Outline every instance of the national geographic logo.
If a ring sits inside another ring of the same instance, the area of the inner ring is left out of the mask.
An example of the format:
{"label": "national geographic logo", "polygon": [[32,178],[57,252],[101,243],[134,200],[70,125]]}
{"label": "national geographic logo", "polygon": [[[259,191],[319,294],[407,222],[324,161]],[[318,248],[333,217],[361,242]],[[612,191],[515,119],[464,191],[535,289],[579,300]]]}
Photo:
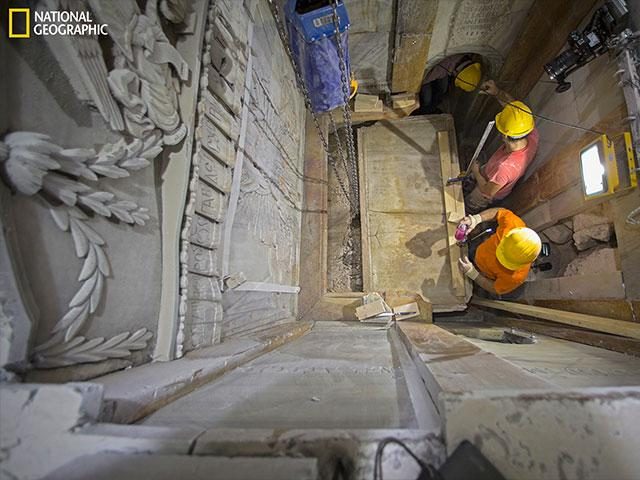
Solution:
{"label": "national geographic logo", "polygon": [[89,36],[108,35],[107,24],[99,24],[94,22],[88,10],[78,11],[52,11],[36,10],[32,12],[30,8],[8,8],[8,37],[21,39],[30,38],[32,34],[36,36]]}
{"label": "national geographic logo", "polygon": [[9,8],[8,15],[8,34],[9,38],[30,38],[30,8]]}

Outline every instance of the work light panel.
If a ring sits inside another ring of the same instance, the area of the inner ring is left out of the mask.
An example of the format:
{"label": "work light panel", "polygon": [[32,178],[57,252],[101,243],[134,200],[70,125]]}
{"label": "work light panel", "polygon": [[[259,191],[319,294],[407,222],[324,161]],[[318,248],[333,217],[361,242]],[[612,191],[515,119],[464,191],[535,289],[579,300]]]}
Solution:
{"label": "work light panel", "polygon": [[585,195],[588,196],[604,192],[606,188],[606,171],[602,162],[597,144],[586,149],[581,152],[581,159],[582,173]]}

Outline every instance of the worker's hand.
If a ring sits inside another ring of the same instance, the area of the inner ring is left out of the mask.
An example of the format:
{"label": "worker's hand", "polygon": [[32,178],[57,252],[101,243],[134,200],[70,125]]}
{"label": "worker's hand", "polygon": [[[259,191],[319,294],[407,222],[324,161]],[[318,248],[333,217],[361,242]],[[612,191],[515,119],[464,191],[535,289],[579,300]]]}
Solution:
{"label": "worker's hand", "polygon": [[488,80],[484,82],[483,82],[480,87],[480,93],[494,96],[498,95],[498,94],[500,90],[497,86],[494,80]]}
{"label": "worker's hand", "polygon": [[465,224],[469,226],[469,231],[472,231],[478,224],[482,222],[482,217],[478,214],[474,214],[476,215],[471,215],[463,217],[460,221],[459,224]]}
{"label": "worker's hand", "polygon": [[463,273],[472,280],[475,280],[479,275],[478,271],[468,257],[464,256],[458,260],[458,266],[462,273]]}
{"label": "worker's hand", "polygon": [[474,177],[476,177],[480,175],[480,167],[478,163],[476,162],[474,162],[471,166],[471,172],[473,173]]}

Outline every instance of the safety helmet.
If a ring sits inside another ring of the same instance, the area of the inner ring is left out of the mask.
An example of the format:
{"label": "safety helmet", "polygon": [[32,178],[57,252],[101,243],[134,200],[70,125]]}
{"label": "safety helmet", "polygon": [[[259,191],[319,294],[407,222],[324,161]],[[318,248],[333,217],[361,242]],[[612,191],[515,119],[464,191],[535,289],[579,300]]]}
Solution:
{"label": "safety helmet", "polygon": [[526,136],[534,129],[535,125],[534,118],[530,108],[521,101],[514,101],[506,104],[502,111],[497,114],[495,118],[497,131],[509,137],[517,139]]}
{"label": "safety helmet", "polygon": [[477,62],[473,63],[470,63],[459,71],[455,78],[455,86],[465,91],[470,92],[476,89],[480,82],[481,78],[481,64]]}
{"label": "safety helmet", "polygon": [[537,257],[541,249],[541,240],[537,233],[531,229],[526,227],[521,227],[510,230],[501,240],[497,248],[496,253],[497,258],[501,265],[510,270],[514,271],[524,267],[532,263]]}

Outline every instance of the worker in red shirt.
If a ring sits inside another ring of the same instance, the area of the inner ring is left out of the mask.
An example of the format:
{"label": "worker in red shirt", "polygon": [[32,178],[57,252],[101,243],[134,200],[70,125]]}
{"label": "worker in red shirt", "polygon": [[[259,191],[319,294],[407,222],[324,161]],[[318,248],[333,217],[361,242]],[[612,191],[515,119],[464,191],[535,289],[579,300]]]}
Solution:
{"label": "worker in red shirt", "polygon": [[508,196],[516,183],[523,175],[535,156],[538,147],[539,137],[531,110],[522,102],[514,100],[509,94],[498,88],[493,80],[488,80],[481,85],[481,89],[484,93],[494,96],[505,108],[495,116],[497,130],[502,134],[503,143],[491,157],[487,163],[481,167],[476,162],[472,166],[472,174],[476,184],[475,188],[465,198],[467,212],[476,213]]}
{"label": "worker in red shirt", "polygon": [[498,224],[496,232],[478,246],[474,254],[473,262],[467,257],[459,259],[459,269],[474,282],[489,293],[496,295],[501,295],[511,292],[525,282],[532,264],[540,253],[541,247],[541,241],[536,232],[526,226],[523,220],[509,210],[501,208],[490,208],[478,214],[466,216],[459,223],[467,225],[470,233],[480,222],[495,220]]}

